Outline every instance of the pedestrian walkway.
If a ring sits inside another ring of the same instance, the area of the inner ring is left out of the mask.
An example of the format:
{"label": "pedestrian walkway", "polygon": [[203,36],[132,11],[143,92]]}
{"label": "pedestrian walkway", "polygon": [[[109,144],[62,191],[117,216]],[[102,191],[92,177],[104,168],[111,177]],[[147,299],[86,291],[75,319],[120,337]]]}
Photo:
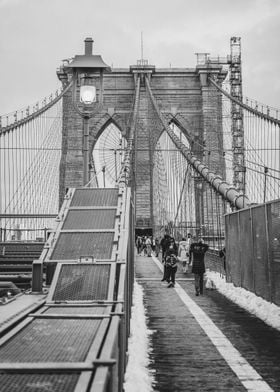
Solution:
{"label": "pedestrian walkway", "polygon": [[257,391],[261,392],[270,391],[280,391],[280,374],[279,370],[280,356],[280,332],[268,326],[263,322],[227,299],[216,290],[205,290],[203,296],[195,297],[192,274],[183,274],[181,264],[178,269],[175,288],[167,288],[167,282],[161,282],[162,274],[161,269],[163,264],[154,257],[137,256],[135,264],[136,280],[142,285],[144,292],[144,298],[148,321],[148,328],[153,332],[151,336],[152,344],[151,365],[155,375],[155,391],[163,392],[208,391]]}

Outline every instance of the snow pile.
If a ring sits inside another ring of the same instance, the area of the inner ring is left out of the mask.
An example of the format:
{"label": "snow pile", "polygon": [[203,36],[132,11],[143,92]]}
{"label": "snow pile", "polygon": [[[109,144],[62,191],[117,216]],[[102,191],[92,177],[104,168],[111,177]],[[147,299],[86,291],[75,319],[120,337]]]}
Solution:
{"label": "snow pile", "polygon": [[149,342],[149,336],[152,332],[147,329],[146,322],[145,310],[143,302],[143,288],[136,282],[134,282],[133,302],[130,326],[131,330],[131,335],[128,340],[128,361],[126,369],[124,387],[124,392],[150,392],[154,390],[152,386],[154,381],[151,371],[148,368],[150,363],[149,354],[151,350]]}
{"label": "snow pile", "polygon": [[218,273],[207,270],[206,273],[206,279],[209,278],[214,284],[217,290],[232,301],[256,316],[262,320],[267,324],[279,330],[280,330],[280,307],[261,298],[257,296],[253,293],[244,289],[239,287],[235,287],[232,283],[226,283],[225,278]]}

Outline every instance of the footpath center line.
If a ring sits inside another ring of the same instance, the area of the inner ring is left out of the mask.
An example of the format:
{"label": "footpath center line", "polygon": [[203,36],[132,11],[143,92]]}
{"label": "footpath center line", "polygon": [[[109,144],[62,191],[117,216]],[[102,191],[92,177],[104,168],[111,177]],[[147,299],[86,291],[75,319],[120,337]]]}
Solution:
{"label": "footpath center line", "polygon": [[[175,290],[183,302],[187,307],[203,330],[207,335],[221,355],[225,360],[229,366],[237,376],[242,384],[248,391],[255,392],[273,392],[273,390],[266,382],[231,343],[227,338],[199,306],[191,298],[183,289],[177,281],[176,283]],[[161,271],[163,272],[163,264],[152,254],[152,259]]]}

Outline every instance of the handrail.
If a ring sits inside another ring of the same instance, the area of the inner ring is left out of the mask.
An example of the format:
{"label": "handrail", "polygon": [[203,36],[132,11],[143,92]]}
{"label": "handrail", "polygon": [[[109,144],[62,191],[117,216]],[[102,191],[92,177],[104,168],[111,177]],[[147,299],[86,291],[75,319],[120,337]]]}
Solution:
{"label": "handrail", "polygon": [[261,112],[256,109],[252,108],[248,105],[240,101],[236,98],[234,97],[222,88],[211,78],[209,78],[209,80],[221,93],[240,106],[244,109],[255,115],[260,117],[275,124],[280,126],[280,120],[277,119],[267,114]]}
{"label": "handrail", "polygon": [[4,127],[0,127],[0,134],[8,132],[15,128],[16,128],[25,124],[31,120],[37,117],[46,111],[58,102],[63,96],[70,88],[72,86],[72,82],[70,82],[62,92],[50,102],[45,105],[44,107],[22,119]]}
{"label": "handrail", "polygon": [[131,159],[131,152],[132,152],[135,133],[136,122],[137,118],[139,104],[140,84],[140,79],[138,76],[135,92],[135,96],[133,112],[131,123],[129,126],[128,135],[128,142],[127,147],[125,153],[124,161],[122,166],[118,181],[118,186],[122,187],[127,185],[128,181],[130,177]]}

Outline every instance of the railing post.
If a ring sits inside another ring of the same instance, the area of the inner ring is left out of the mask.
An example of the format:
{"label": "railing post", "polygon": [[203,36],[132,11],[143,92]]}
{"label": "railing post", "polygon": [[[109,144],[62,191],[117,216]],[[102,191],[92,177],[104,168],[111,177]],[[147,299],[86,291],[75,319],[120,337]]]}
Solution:
{"label": "railing post", "polygon": [[32,266],[32,292],[42,292],[43,288],[43,263],[39,260],[34,260]]}
{"label": "railing post", "polygon": [[271,237],[271,203],[269,203],[264,205],[265,217],[265,221],[266,243],[266,252],[267,262],[268,282],[269,299],[270,303],[275,301],[273,289],[274,285],[274,280],[277,277],[273,275],[272,262],[272,258]]}
{"label": "railing post", "polygon": [[263,203],[266,203],[266,191],[267,179],[268,167],[264,167],[264,194]]}

